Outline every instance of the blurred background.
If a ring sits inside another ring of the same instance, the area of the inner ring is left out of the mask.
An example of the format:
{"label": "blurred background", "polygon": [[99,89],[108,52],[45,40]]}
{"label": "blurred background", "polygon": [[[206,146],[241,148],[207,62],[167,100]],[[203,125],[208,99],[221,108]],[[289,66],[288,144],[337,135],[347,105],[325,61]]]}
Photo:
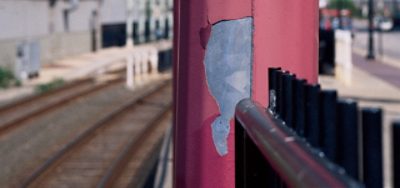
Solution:
{"label": "blurred background", "polygon": [[171,174],[166,171],[170,161],[172,86],[171,82],[173,19],[173,0],[1,0],[0,5],[0,115],[0,165],[0,187],[95,187],[150,187],[164,184],[164,179],[171,180]]}
{"label": "blurred background", "polygon": [[398,120],[400,116],[400,94],[399,90],[400,86],[400,49],[398,45],[400,41],[400,23],[399,0],[320,0],[319,61],[319,81],[322,88],[331,89],[337,89],[339,95],[347,100],[352,100],[357,102],[362,107],[369,107],[380,108],[384,111],[383,120],[382,136],[383,148],[383,171],[384,187],[395,187],[392,183],[394,179],[392,172],[392,168],[394,164],[392,158],[394,145],[392,145],[392,122]]}

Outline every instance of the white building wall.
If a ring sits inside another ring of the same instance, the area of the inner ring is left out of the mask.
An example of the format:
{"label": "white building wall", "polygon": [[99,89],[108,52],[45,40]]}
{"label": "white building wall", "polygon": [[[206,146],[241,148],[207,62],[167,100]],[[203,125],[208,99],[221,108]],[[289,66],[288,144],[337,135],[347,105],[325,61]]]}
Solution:
{"label": "white building wall", "polygon": [[[57,59],[92,51],[91,50],[91,37],[90,33],[92,17],[92,11],[96,9],[98,5],[97,0],[89,1],[81,1],[78,8],[69,14],[69,31],[65,31],[63,13],[65,9],[69,7],[68,2],[60,0],[57,2],[52,15],[47,1],[17,0],[0,0],[0,66],[13,69],[16,61],[17,46],[24,41],[34,41],[38,42],[40,47],[42,64],[50,63]],[[50,16],[53,16],[54,24],[54,33],[50,33]],[[122,0],[113,0],[116,1],[124,1]]]}
{"label": "white building wall", "polygon": [[[49,15],[50,17],[48,2],[46,1],[18,0],[0,0],[0,40],[19,38],[27,38],[41,36],[49,34]],[[81,1],[77,10],[70,13],[69,20],[70,32],[81,32],[90,30],[90,20],[92,15],[92,11],[96,10],[98,4],[96,0],[91,1]],[[126,14],[124,7],[125,5],[125,0],[105,0],[104,5],[102,9],[104,17],[103,23],[116,22],[123,22],[125,18]],[[55,25],[55,32],[65,32],[64,27],[63,10],[69,7],[68,2],[62,1],[58,1],[55,7],[55,13],[54,17]]]}
{"label": "white building wall", "polygon": [[0,40],[12,39],[24,37],[25,38],[29,38],[47,34],[48,26],[47,28],[48,20],[48,11],[47,7],[48,3],[45,1],[38,1],[34,3],[30,1],[24,0],[0,0]]}
{"label": "white building wall", "polygon": [[[69,32],[78,32],[89,31],[90,29],[90,22],[92,15],[92,11],[96,10],[98,2],[93,0],[94,1],[82,1],[79,3],[79,7],[74,11],[69,14]],[[65,32],[64,25],[64,18],[63,11],[69,7],[69,6],[68,2],[62,1],[58,1],[55,7],[55,32]],[[122,1],[120,0],[115,0],[118,1]]]}
{"label": "white building wall", "polygon": [[126,22],[127,12],[126,4],[126,0],[104,0],[103,4],[101,8],[101,19],[103,24],[107,24],[124,23]]}
{"label": "white building wall", "polygon": [[[7,67],[13,70],[16,59],[17,46],[24,41],[36,41],[40,44],[42,64],[50,63],[57,59],[91,51],[91,31],[92,11],[99,9],[99,0],[90,0],[80,1],[79,6],[75,11],[70,13],[69,18],[69,31],[65,31],[63,13],[65,9],[69,7],[68,1],[58,0],[52,12],[47,0],[0,0],[0,67]],[[118,24],[125,23],[127,15],[126,4],[126,0],[103,0],[99,13],[101,25],[110,24]],[[134,0],[134,20],[139,22],[139,32],[143,34],[147,0]],[[165,15],[164,11],[173,7],[165,7],[166,1],[172,6],[172,0],[159,0],[161,6],[156,7],[158,13],[153,12],[151,26],[153,30],[155,26],[155,17],[161,20],[160,26],[164,27],[165,16],[170,17],[170,22],[172,25],[172,13],[170,12]],[[50,32],[50,22],[53,20],[54,26],[54,32]],[[151,0],[151,7],[155,7],[155,1]]]}
{"label": "white building wall", "polygon": [[[28,38],[42,36],[49,34],[50,9],[47,1],[27,0],[0,0],[0,40],[20,38]],[[97,9],[98,4],[97,0],[81,1],[77,10],[71,13],[69,17],[69,32],[85,32],[90,30],[90,23],[92,12]],[[125,23],[127,14],[126,5],[126,0],[104,0],[100,10],[102,24]],[[54,16],[55,32],[60,33],[65,32],[64,28],[63,11],[64,10],[69,7],[68,1],[58,0],[55,7]],[[161,3],[157,7],[154,0],[150,0],[151,4],[151,7],[156,9],[153,13],[153,19],[163,19],[164,15],[163,14],[169,7],[165,7],[166,1],[171,5],[173,0],[157,0]],[[134,16],[135,20],[144,19],[145,17],[146,0],[134,0]]]}

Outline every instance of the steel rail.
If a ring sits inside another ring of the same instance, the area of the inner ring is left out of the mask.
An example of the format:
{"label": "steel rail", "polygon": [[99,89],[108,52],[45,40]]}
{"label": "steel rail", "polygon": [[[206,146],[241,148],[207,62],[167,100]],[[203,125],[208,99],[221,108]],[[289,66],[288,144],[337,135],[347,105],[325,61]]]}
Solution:
{"label": "steel rail", "polygon": [[105,126],[116,118],[121,114],[128,111],[134,106],[141,103],[143,97],[148,97],[156,93],[161,90],[167,86],[169,82],[167,81],[158,86],[154,88],[146,93],[142,96],[127,103],[119,108],[115,110],[110,114],[102,118],[75,138],[68,143],[62,148],[47,160],[39,167],[35,170],[33,172],[26,180],[24,180],[21,187],[28,187],[43,176],[53,167],[59,163],[62,162],[63,158],[75,150],[78,149],[95,135],[96,131]]}
{"label": "steel rail", "polygon": [[[120,83],[124,80],[122,78],[118,78],[118,79],[113,80],[104,84],[102,84],[86,89],[78,93],[72,95],[63,100],[58,101],[41,107],[40,108],[22,116],[4,124],[0,124],[0,136],[1,136],[16,128],[21,126],[24,123],[28,121],[36,118],[42,115],[52,111],[77,99],[97,92],[100,91],[105,88],[118,83]],[[65,92],[65,89],[61,90]],[[74,87],[70,88],[68,89],[74,89],[72,88]],[[56,94],[60,92],[56,92],[55,94]],[[48,95],[44,96],[47,97]]]}
{"label": "steel rail", "polygon": [[22,98],[12,102],[0,107],[0,114],[11,111],[18,107],[22,105],[25,105],[44,98],[54,95],[56,95],[69,89],[93,82],[93,79],[89,78],[85,79],[84,79],[68,83],[63,86],[60,87],[44,93],[38,93]]}
{"label": "steel rail", "polygon": [[139,149],[142,143],[141,141],[145,140],[158,126],[160,121],[167,115],[170,110],[171,112],[172,102],[164,107],[164,109],[160,112],[146,125],[146,129],[141,132],[139,137],[131,139],[127,145],[122,152],[118,155],[117,160],[115,160],[102,178],[97,186],[98,188],[102,188],[113,187],[118,178],[123,171],[126,167],[126,164],[128,164],[132,156],[138,153],[138,149]]}

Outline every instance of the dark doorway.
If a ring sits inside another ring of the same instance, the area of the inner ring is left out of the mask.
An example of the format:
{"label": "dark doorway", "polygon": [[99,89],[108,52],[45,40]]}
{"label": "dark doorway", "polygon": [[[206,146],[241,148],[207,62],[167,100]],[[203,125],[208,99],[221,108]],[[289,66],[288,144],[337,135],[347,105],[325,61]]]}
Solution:
{"label": "dark doorway", "polygon": [[118,46],[120,47],[125,46],[126,42],[126,24],[124,23],[120,23],[122,24],[108,24],[102,25],[102,47],[105,48],[109,47]]}

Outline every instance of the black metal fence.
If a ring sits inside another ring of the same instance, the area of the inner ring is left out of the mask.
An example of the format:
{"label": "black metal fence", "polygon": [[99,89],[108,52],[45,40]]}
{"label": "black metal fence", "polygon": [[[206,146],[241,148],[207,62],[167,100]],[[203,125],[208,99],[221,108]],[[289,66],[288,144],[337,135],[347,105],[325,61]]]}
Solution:
{"label": "black metal fence", "polygon": [[[382,116],[382,110],[378,108],[359,108],[356,101],[338,98],[336,90],[322,90],[318,84],[309,84],[306,80],[297,78],[294,74],[277,68],[270,68],[269,73],[269,109],[264,109],[257,104],[246,99],[237,105],[236,112],[236,179],[237,187],[253,187],[258,184],[267,187],[322,187],[362,187],[363,183],[367,187],[383,187]],[[400,123],[393,123],[393,158],[394,186],[399,188],[399,168],[400,154],[396,144],[400,144],[399,137]]]}
{"label": "black metal fence", "polygon": [[285,124],[282,120],[278,119],[271,112],[266,112],[264,108],[248,99],[240,102],[236,110],[236,118],[237,122],[235,127],[236,161],[236,187],[240,188],[243,187],[270,187],[274,188],[289,187],[362,187],[362,185],[348,176],[341,169],[321,155],[321,152],[312,148],[307,142],[288,127]]}
{"label": "black metal fence", "polygon": [[397,187],[396,188],[400,187],[400,122],[396,122],[394,123],[393,124],[392,134],[393,140],[392,144],[393,148],[393,178],[394,182],[393,187]]}

